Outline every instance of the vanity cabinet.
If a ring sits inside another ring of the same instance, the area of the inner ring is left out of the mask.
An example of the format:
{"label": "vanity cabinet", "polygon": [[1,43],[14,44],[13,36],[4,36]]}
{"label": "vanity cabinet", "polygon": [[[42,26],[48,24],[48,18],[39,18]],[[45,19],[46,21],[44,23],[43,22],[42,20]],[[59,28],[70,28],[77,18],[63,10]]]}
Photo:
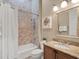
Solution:
{"label": "vanity cabinet", "polygon": [[55,59],[55,54],[56,56],[55,52],[56,51],[51,48],[47,46],[44,46],[44,59]]}
{"label": "vanity cabinet", "polygon": [[73,57],[64,53],[57,51],[56,55],[56,59],[77,59]]}
{"label": "vanity cabinet", "polygon": [[71,56],[67,54],[54,49],[48,46],[44,45],[44,59],[78,59],[76,58]]}

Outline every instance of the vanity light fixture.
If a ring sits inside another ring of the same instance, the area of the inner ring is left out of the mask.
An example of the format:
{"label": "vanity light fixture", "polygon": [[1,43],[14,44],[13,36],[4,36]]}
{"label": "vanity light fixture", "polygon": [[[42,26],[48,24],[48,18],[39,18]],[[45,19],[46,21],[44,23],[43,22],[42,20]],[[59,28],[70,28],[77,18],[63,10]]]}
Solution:
{"label": "vanity light fixture", "polygon": [[62,1],[61,6],[61,8],[63,8],[67,7],[68,3],[67,5],[67,1],[63,0],[65,1]]}
{"label": "vanity light fixture", "polygon": [[54,13],[56,11],[58,11],[58,7],[56,6],[54,6],[53,9]]}
{"label": "vanity light fixture", "polygon": [[79,0],[71,0],[72,3],[76,3],[79,2]]}

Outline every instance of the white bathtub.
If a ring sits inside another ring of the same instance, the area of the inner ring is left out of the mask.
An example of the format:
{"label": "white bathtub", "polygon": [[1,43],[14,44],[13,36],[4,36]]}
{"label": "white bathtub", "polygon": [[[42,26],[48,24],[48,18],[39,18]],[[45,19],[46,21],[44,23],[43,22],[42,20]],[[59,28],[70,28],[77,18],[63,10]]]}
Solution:
{"label": "white bathtub", "polygon": [[19,47],[17,55],[18,55],[17,58],[18,59],[24,59],[30,56],[32,51],[33,50],[39,47],[37,47],[37,46],[31,43],[30,43],[26,45],[24,45]]}

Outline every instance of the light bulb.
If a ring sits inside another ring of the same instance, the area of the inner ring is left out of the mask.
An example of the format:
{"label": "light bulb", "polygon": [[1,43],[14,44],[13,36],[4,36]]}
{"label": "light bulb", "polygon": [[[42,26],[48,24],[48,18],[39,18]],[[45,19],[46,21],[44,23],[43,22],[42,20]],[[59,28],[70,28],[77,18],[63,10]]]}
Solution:
{"label": "light bulb", "polygon": [[75,3],[79,2],[79,0],[73,0],[70,2]]}
{"label": "light bulb", "polygon": [[63,1],[61,4],[61,8],[63,8],[67,7],[67,1]]}
{"label": "light bulb", "polygon": [[53,8],[53,11],[57,11],[58,9],[57,5],[56,7],[55,5]]}

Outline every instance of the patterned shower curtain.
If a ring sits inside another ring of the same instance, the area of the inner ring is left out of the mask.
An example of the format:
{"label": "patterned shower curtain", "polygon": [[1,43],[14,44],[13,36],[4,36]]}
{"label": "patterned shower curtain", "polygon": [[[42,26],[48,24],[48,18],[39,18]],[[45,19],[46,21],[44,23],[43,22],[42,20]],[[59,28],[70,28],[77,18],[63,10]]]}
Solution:
{"label": "patterned shower curtain", "polygon": [[19,32],[19,36],[18,39],[19,37],[18,43],[19,41],[19,45],[25,45],[29,43],[33,43],[38,45],[39,40],[38,39],[38,16],[32,13],[26,11],[20,10],[19,9],[18,16],[19,14],[18,18],[19,16],[18,22],[19,26],[18,24],[19,28],[18,26]]}

